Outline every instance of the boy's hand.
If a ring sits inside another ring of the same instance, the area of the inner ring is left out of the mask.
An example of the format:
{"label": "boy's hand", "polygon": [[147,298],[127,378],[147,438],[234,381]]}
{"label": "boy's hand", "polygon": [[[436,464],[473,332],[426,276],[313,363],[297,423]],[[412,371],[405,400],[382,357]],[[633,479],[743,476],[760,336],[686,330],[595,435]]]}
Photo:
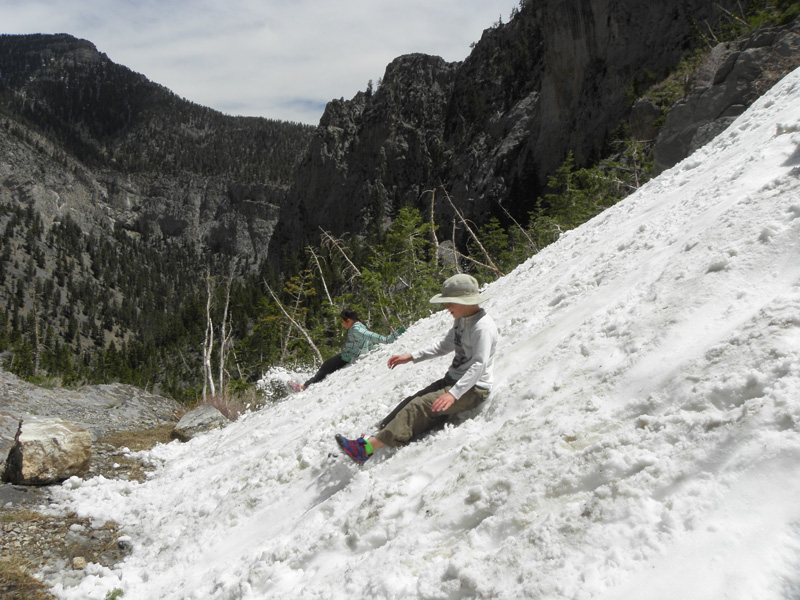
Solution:
{"label": "boy's hand", "polygon": [[391,357],[388,361],[388,366],[391,370],[398,365],[405,364],[412,361],[412,358],[411,354],[405,354],[403,355],[395,355]]}
{"label": "boy's hand", "polygon": [[455,402],[456,400],[454,396],[448,392],[447,392],[435,400],[430,409],[434,412],[439,412],[444,411],[451,407]]}

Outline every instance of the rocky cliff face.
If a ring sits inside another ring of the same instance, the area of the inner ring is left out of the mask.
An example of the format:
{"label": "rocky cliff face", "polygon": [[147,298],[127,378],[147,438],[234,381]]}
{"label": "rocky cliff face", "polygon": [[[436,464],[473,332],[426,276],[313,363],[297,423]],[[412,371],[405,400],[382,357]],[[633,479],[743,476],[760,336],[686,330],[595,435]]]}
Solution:
{"label": "rocky cliff face", "polygon": [[360,93],[350,101],[335,100],[328,104],[306,155],[299,168],[291,196],[283,206],[282,218],[292,223],[287,230],[292,237],[304,238],[297,228],[312,235],[319,226],[340,233],[346,231],[363,231],[389,216],[393,204],[409,196],[420,197],[425,184],[443,175],[442,166],[444,150],[442,132],[457,66],[448,64],[440,58],[416,54],[397,59],[387,67],[382,84],[375,94]]}
{"label": "rocky cliff face", "polygon": [[653,151],[656,174],[670,168],[721,133],[760,96],[788,72],[800,66],[800,24],[795,23],[792,27],[760,31],[740,42],[718,44],[703,62],[687,96],[670,111],[658,136]]}
{"label": "rocky cliff face", "polygon": [[167,241],[208,251],[243,256],[254,269],[267,257],[269,241],[278,219],[279,206],[286,193],[285,187],[275,184],[244,184],[220,177],[205,177],[189,173],[181,175],[145,174],[126,174],[107,169],[90,169],[75,160],[58,161],[48,152],[49,144],[41,138],[34,147],[6,131],[0,123],[0,204],[34,207],[48,229],[53,223],[69,217],[86,232],[110,234],[116,228],[123,228],[136,235],[144,233],[154,242]]}
{"label": "rocky cliff face", "polygon": [[[526,3],[508,24],[488,29],[465,62],[449,64],[436,57],[417,55],[400,57],[388,66],[382,83],[373,94],[360,93],[351,100],[330,103],[282,209],[280,229],[273,241],[276,251],[312,236],[322,227],[337,233],[363,230],[405,205],[429,206],[430,198],[425,192],[443,184],[466,216],[481,221],[488,215],[506,209],[519,216],[530,210],[549,176],[571,150],[581,165],[629,113],[632,100],[628,95],[633,83],[649,74],[663,73],[676,63],[687,48],[695,25],[719,16],[715,1],[695,0],[643,3],[632,0],[548,0]],[[444,202],[438,205],[439,218],[447,222],[452,213]]]}

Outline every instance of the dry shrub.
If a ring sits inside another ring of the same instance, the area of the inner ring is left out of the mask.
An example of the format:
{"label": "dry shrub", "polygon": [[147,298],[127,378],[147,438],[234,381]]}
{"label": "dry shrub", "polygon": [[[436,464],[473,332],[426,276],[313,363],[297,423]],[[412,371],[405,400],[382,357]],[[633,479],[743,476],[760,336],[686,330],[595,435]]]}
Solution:
{"label": "dry shrub", "polygon": [[19,563],[15,560],[0,559],[0,596],[5,600],[50,600],[54,598],[43,584],[28,573],[30,567]]}
{"label": "dry shrub", "polygon": [[247,410],[247,406],[235,398],[215,396],[216,397],[209,397],[200,404],[214,407],[222,414],[231,421],[235,421]]}
{"label": "dry shrub", "polygon": [[208,405],[217,409],[222,414],[231,421],[235,421],[245,412],[259,408],[264,405],[264,399],[255,387],[250,387],[246,389],[233,392],[227,392],[220,396],[209,397],[199,402],[198,406]]}

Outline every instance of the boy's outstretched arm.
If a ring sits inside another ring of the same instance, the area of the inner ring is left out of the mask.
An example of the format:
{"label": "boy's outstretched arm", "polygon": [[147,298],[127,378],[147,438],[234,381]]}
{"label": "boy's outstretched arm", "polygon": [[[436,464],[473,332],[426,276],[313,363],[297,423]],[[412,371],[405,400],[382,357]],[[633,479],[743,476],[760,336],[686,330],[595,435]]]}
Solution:
{"label": "boy's outstretched arm", "polygon": [[391,369],[399,365],[414,361],[411,354],[404,354],[402,355],[395,355],[389,358],[388,363],[388,367]]}

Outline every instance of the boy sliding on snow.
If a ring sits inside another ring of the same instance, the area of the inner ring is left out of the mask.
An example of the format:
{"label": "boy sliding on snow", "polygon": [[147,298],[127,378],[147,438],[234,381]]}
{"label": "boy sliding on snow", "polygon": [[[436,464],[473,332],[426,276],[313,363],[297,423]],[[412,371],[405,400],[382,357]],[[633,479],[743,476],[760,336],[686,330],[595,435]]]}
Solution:
{"label": "boy sliding on snow", "polygon": [[444,339],[430,347],[410,354],[392,356],[387,363],[390,369],[409,362],[417,362],[455,352],[453,360],[445,376],[405,400],[381,423],[379,432],[368,440],[363,437],[351,440],[336,433],[336,440],[345,453],[360,464],[366,462],[374,451],[384,446],[404,446],[415,436],[440,424],[450,415],[477,407],[488,397],[493,380],[493,364],[498,335],[497,327],[492,319],[478,304],[490,297],[479,293],[477,281],[471,275],[459,274],[445,280],[441,293],[431,298],[430,303],[443,303],[454,319],[454,323]]}

